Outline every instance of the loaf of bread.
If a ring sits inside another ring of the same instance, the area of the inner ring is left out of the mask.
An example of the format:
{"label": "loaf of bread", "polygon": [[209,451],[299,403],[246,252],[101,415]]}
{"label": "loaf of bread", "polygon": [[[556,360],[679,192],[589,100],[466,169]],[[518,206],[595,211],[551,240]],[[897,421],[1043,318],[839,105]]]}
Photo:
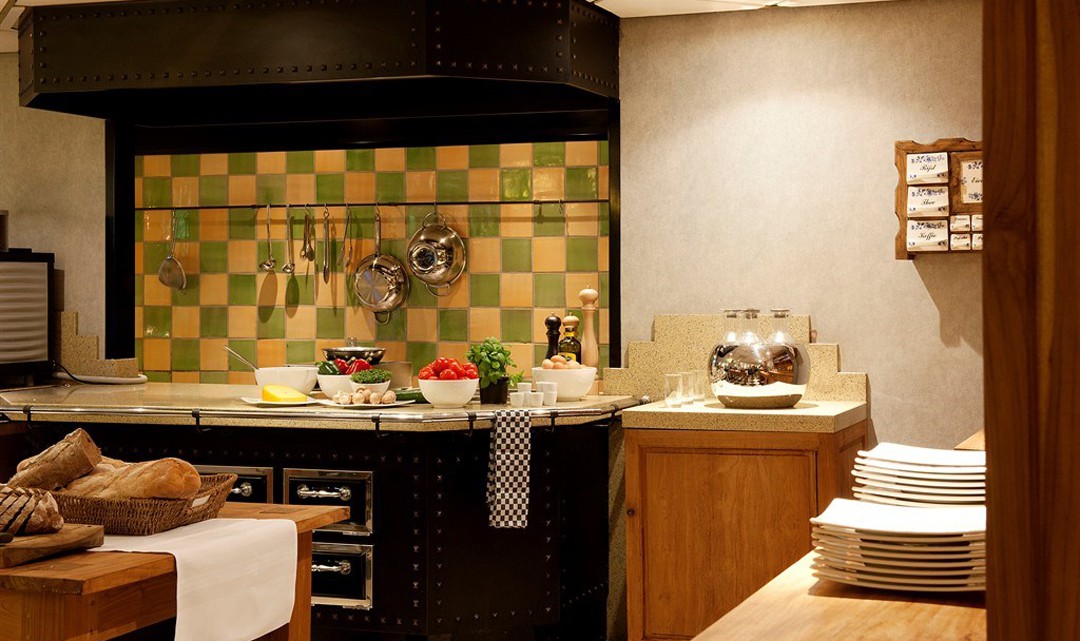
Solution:
{"label": "loaf of bread", "polygon": [[109,499],[150,498],[175,499],[192,499],[201,487],[201,479],[197,471],[191,464],[176,458],[166,458],[158,460],[127,464],[114,460],[98,463],[90,474],[69,483],[64,490],[65,494],[76,496]]}
{"label": "loaf of bread", "polygon": [[58,532],[62,527],[64,522],[54,498],[49,492],[40,489],[5,486],[0,486],[0,531],[16,535],[44,534]]}
{"label": "loaf of bread", "polygon": [[16,473],[8,482],[8,486],[34,488],[50,490],[65,486],[72,481],[91,472],[102,459],[100,450],[87,433],[81,428],[70,433],[62,440],[35,456],[24,460],[18,464]]}

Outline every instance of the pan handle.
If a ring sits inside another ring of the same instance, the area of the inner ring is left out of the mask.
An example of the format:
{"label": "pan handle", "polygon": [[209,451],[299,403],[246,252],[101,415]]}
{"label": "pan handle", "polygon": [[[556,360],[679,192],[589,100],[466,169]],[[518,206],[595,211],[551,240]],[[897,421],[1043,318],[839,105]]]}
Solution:
{"label": "pan handle", "polygon": [[434,286],[428,283],[424,283],[427,290],[433,295],[439,297],[447,296],[450,292],[451,285],[449,284],[438,285]]}
{"label": "pan handle", "polygon": [[391,312],[374,312],[374,316],[377,323],[381,325],[384,325],[390,322],[391,316]]}

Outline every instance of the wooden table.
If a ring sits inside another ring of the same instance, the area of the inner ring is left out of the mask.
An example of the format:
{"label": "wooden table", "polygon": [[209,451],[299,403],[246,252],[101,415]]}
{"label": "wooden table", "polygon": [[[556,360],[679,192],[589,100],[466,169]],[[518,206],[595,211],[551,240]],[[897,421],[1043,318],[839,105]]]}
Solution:
{"label": "wooden table", "polygon": [[983,593],[904,593],[865,589],[813,578],[811,571],[812,554],[808,554],[763,587],[695,638],[695,641],[818,641],[829,639],[848,641],[982,641],[986,639],[986,613]]}
{"label": "wooden table", "polygon": [[[176,574],[174,557],[168,554],[116,552],[80,552],[0,571],[0,641],[104,641],[176,616]],[[295,603],[290,623],[264,637],[266,641],[307,641],[310,637],[312,531],[348,517],[348,507],[300,506],[228,503],[220,513],[221,518],[290,519],[297,523],[298,539]]]}
{"label": "wooden table", "polygon": [[984,430],[979,430],[979,431],[958,445],[957,445],[955,449],[962,450],[985,450],[985,434]]}

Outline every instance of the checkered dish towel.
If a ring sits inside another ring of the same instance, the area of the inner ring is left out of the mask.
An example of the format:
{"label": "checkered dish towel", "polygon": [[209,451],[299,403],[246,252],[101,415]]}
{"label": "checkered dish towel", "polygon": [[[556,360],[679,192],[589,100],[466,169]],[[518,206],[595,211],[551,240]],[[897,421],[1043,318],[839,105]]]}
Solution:
{"label": "checkered dish towel", "polygon": [[489,508],[489,525],[494,528],[526,528],[528,523],[531,417],[528,409],[495,410],[490,446],[487,489],[487,501]]}

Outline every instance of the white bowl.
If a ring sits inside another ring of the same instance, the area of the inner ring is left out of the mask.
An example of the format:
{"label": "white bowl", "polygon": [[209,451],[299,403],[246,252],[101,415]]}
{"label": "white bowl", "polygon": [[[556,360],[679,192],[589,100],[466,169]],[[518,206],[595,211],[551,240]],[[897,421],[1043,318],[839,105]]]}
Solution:
{"label": "white bowl", "polygon": [[355,392],[361,389],[366,389],[372,392],[384,393],[389,389],[390,381],[385,381],[381,383],[367,384],[355,383],[350,380],[351,387],[351,391]]}
{"label": "white bowl", "polygon": [[419,385],[424,398],[432,405],[437,408],[461,408],[471,401],[478,388],[479,379],[466,379],[462,380],[420,380]]}
{"label": "white bowl", "polygon": [[281,367],[268,367],[256,369],[255,374],[256,381],[259,386],[274,385],[283,385],[294,389],[306,395],[311,393],[317,381],[317,367],[311,366],[285,366]]}
{"label": "white bowl", "polygon": [[541,367],[533,367],[532,372],[533,382],[554,382],[557,386],[557,401],[576,401],[588,394],[595,380],[597,370],[593,367],[584,367],[577,369],[546,370]]}
{"label": "white bowl", "polygon": [[341,392],[346,392],[350,393],[354,391],[355,384],[351,380],[351,376],[347,375],[328,375],[318,374],[317,378],[319,387],[326,396],[331,399],[337,394]]}

